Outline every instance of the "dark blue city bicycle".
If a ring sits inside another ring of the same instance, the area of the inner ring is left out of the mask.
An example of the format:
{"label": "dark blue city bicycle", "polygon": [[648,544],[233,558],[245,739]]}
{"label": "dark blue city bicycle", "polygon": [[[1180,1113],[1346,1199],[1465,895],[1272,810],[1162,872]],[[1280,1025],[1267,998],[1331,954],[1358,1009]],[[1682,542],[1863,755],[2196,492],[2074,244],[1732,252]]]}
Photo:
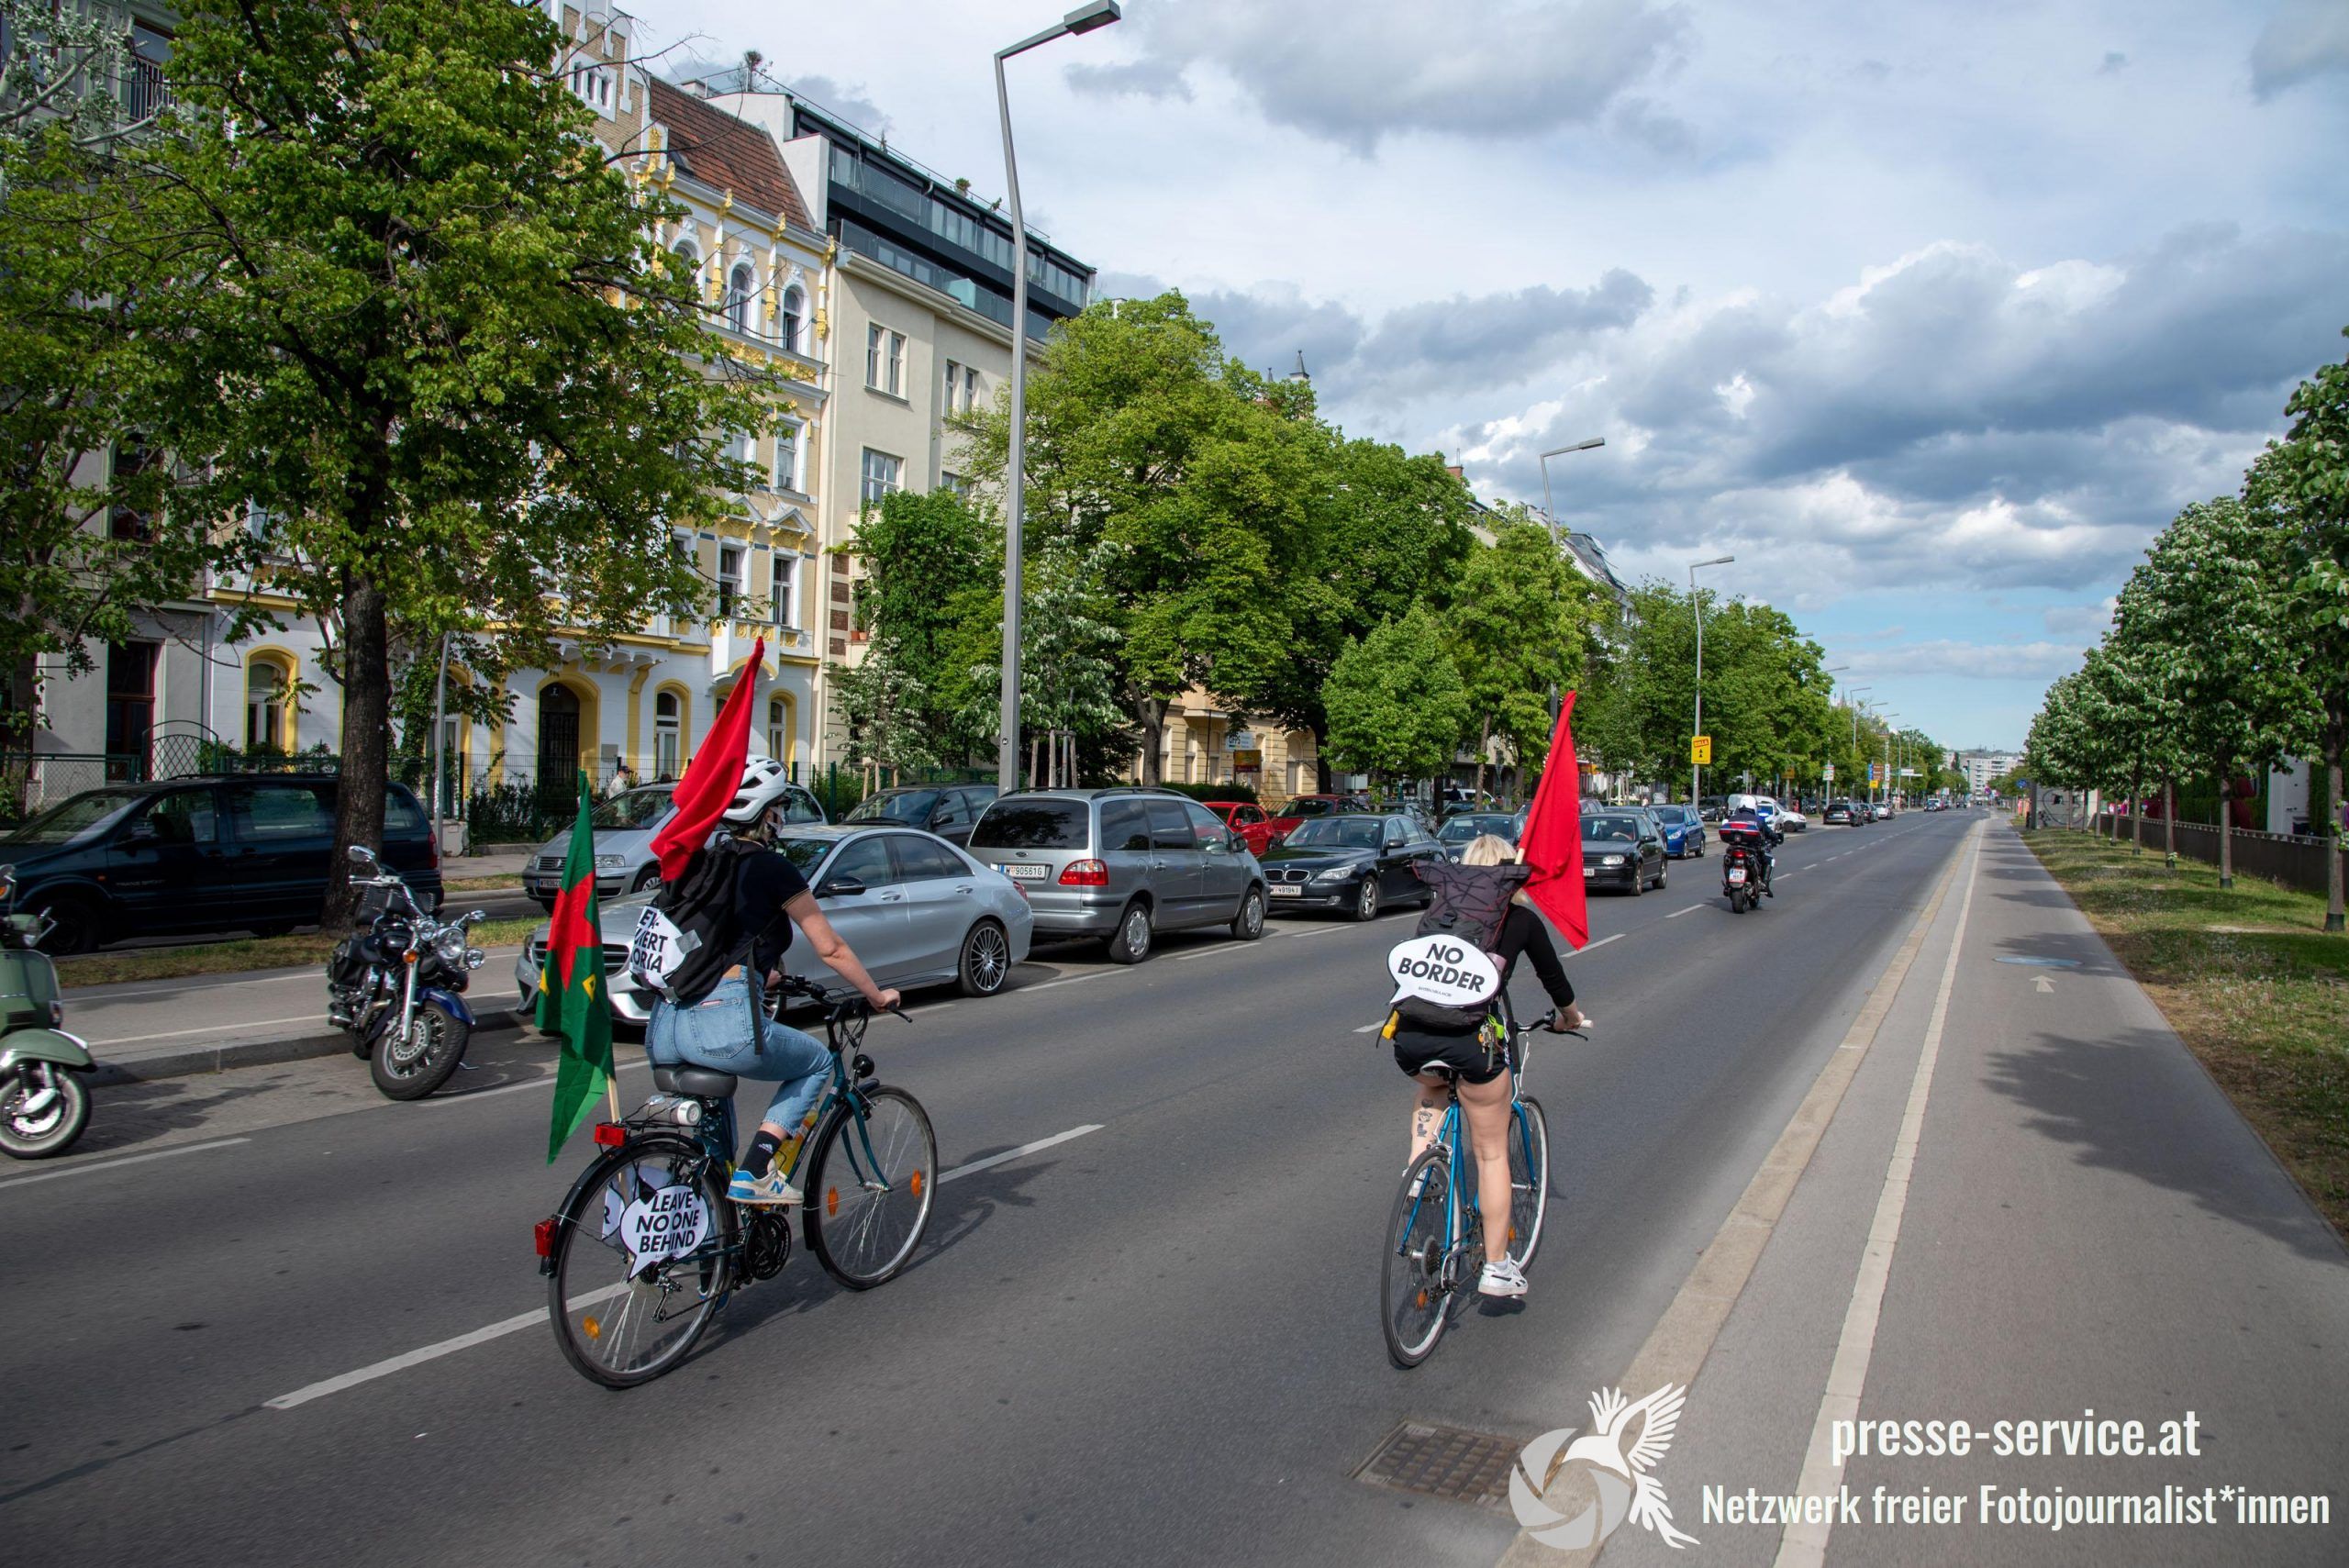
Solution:
{"label": "dark blue city bicycle", "polygon": [[[573,1184],[558,1211],[535,1228],[541,1273],[549,1278],[549,1314],[562,1352],[583,1375],[615,1389],[648,1382],[679,1364],[733,1291],[782,1272],[793,1246],[789,1210],[734,1204],[726,1196],[737,1145],[733,1074],[688,1066],[655,1067],[653,1097],[627,1118],[596,1126],[594,1140],[604,1151]],[[790,1173],[807,1198],[797,1211],[809,1247],[834,1279],[859,1291],[887,1282],[904,1268],[927,1231],[937,1176],[937,1144],[926,1112],[908,1092],[875,1082],[875,1063],[861,1049],[871,1010],[861,997],[834,998],[807,981],[785,976],[775,992],[824,1001],[831,1077],[817,1119]]]}
{"label": "dark blue city bicycle", "polygon": [[[1484,1224],[1462,1108],[1455,1091],[1432,1143],[1408,1166],[1390,1218],[1382,1269],[1382,1324],[1390,1358],[1400,1367],[1415,1367],[1430,1356],[1450,1323],[1474,1296],[1484,1260]],[[1549,1148],[1546,1119],[1539,1102],[1524,1094],[1531,1037],[1538,1026],[1517,1029],[1504,992],[1497,1008],[1514,1094],[1508,1133],[1511,1193],[1507,1254],[1521,1267],[1530,1264],[1541,1240],[1549,1194]]]}

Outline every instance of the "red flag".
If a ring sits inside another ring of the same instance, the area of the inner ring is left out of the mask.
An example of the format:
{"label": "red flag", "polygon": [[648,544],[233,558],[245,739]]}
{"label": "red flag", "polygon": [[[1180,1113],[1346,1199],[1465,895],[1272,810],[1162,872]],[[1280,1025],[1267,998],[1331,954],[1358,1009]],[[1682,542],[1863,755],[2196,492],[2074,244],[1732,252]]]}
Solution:
{"label": "red flag", "polygon": [[659,861],[662,880],[674,881],[683,874],[693,854],[701,849],[739,789],[746,762],[753,697],[763,653],[763,638],[759,640],[720,713],[671,796],[679,811],[657,834],[651,846]]}
{"label": "red flag", "polygon": [[1564,695],[1549,753],[1520,841],[1520,859],[1535,869],[1526,893],[1575,950],[1587,945],[1588,930],[1583,866],[1579,771],[1569,721],[1576,693]]}

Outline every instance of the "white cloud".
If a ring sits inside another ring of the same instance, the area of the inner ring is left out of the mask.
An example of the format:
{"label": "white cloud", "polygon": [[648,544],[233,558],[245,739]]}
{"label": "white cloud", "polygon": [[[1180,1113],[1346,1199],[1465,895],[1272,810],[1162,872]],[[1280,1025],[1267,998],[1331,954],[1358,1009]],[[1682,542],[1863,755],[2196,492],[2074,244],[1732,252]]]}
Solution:
{"label": "white cloud", "polygon": [[[1065,78],[1077,91],[1098,95],[1188,98],[1193,73],[1210,70],[1231,81],[1264,118],[1367,154],[1397,131],[1427,131],[1475,137],[1517,136],[1593,123],[1632,85],[1658,78],[1689,46],[1692,31],[1685,10],[1631,0],[1453,0],[1439,12],[1402,0],[1190,0],[1137,9],[1120,33],[1141,44],[1140,57],[1121,63],[1068,65]],[[1661,150],[1685,150],[1687,127],[1648,103],[1624,103],[1619,120],[1627,134]]]}
{"label": "white cloud", "polygon": [[1831,648],[1830,660],[1850,666],[1842,678],[1847,685],[1868,684],[1868,678],[1924,675],[1993,680],[2054,680],[2078,666],[2085,645],[2048,640],[1992,642],[1943,639],[1909,641],[1895,647],[1874,648],[1837,645]]}
{"label": "white cloud", "polygon": [[2249,61],[2254,95],[2264,101],[2294,85],[2323,74],[2349,72],[2349,6],[2337,0],[2287,0],[2273,16],[2253,47]]}

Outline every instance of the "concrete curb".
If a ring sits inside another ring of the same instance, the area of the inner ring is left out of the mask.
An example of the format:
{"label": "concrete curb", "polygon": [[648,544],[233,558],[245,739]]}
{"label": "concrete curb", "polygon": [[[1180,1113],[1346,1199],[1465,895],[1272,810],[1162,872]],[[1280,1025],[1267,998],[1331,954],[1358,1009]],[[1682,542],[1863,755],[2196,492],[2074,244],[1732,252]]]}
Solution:
{"label": "concrete curb", "polygon": [[[114,1062],[99,1059],[85,1081],[93,1086],[107,1086],[212,1073],[229,1069],[351,1053],[349,1036],[339,1032],[304,1037],[225,1043],[192,1044]],[[473,1039],[522,1030],[522,1024],[510,1018],[478,1022]]]}

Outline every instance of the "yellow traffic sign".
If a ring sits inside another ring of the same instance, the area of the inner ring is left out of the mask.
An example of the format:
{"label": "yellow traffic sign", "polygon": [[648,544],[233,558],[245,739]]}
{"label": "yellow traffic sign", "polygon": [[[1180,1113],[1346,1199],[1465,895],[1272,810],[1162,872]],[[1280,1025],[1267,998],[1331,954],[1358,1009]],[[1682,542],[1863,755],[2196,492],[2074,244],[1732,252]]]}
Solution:
{"label": "yellow traffic sign", "polygon": [[1692,765],[1709,765],[1711,754],[1711,738],[1708,735],[1698,735],[1692,738],[1690,755]]}

